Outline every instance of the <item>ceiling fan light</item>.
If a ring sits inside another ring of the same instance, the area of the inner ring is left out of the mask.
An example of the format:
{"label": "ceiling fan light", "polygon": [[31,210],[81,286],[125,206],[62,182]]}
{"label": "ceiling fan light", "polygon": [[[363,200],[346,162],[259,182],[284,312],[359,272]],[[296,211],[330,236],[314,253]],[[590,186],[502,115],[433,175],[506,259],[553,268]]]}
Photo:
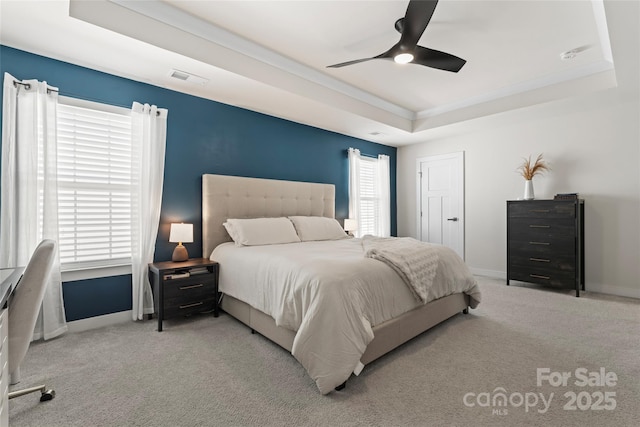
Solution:
{"label": "ceiling fan light", "polygon": [[414,57],[411,53],[403,53],[399,54],[394,57],[394,61],[399,64],[406,64],[412,61],[413,61]]}

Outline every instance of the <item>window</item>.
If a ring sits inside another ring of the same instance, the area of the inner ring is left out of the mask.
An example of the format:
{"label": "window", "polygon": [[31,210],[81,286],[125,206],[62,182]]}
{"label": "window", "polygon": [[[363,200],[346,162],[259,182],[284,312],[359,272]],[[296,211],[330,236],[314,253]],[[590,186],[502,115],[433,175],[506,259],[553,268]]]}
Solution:
{"label": "window", "polygon": [[375,235],[378,228],[378,217],[377,213],[379,209],[379,200],[377,196],[376,185],[377,181],[376,177],[377,165],[378,160],[374,158],[361,157],[360,168],[360,217],[358,221],[358,226],[360,235],[364,235],[368,234]]}
{"label": "window", "polygon": [[384,237],[390,236],[390,180],[389,157],[381,154],[377,157],[361,156],[358,149],[349,148],[350,184],[349,194],[350,200],[350,217],[356,219],[358,228],[355,235],[359,237],[369,234]]}
{"label": "window", "polygon": [[132,161],[131,124],[130,110],[61,97],[58,107],[57,124],[59,231],[60,262],[62,270],[75,270],[131,264],[131,241],[132,167],[136,167]]}

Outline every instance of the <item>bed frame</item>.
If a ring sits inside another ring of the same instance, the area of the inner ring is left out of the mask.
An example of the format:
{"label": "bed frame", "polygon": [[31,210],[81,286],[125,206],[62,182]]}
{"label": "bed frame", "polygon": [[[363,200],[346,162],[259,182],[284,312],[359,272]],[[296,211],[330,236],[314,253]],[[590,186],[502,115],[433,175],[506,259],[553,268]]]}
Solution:
{"label": "bed frame", "polygon": [[[290,216],[297,215],[335,217],[335,185],[205,174],[202,181],[203,257],[208,258],[216,246],[231,239],[222,224],[229,218],[246,218]],[[458,313],[468,311],[469,303],[469,296],[461,293],[435,300],[395,318],[373,327],[374,337],[360,360],[364,366],[425,331]],[[289,351],[291,351],[295,332],[276,325],[273,318],[241,301],[225,294],[222,300],[221,308],[230,315]]]}

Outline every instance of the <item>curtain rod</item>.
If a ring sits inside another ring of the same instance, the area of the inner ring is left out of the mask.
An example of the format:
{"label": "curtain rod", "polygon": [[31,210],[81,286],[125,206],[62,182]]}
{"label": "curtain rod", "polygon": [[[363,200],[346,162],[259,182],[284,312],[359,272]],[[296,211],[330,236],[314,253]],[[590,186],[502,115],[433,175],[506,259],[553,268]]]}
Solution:
{"label": "curtain rod", "polygon": [[[128,106],[126,105],[109,102],[96,98],[91,98],[78,95],[71,93],[65,92],[60,95],[65,97],[72,98],[96,103],[105,104],[122,108],[129,110],[131,110],[131,105]],[[156,116],[160,116],[160,111],[156,111]]]}
{"label": "curtain rod", "polygon": [[[377,155],[369,154],[360,152],[360,156],[369,157],[369,158],[373,158],[377,159],[378,157]],[[347,154],[348,156],[349,149],[347,149]]]}
{"label": "curtain rod", "polygon": [[[29,90],[31,88],[31,84],[29,83],[25,83],[18,81],[14,80],[13,83],[16,88],[17,88],[17,85],[21,85],[25,87],[25,89]],[[49,87],[47,87],[47,92],[48,94],[52,92],[59,92],[58,89],[54,89]]]}
{"label": "curtain rod", "polygon": [[[71,95],[66,95],[70,97],[93,102],[97,102],[110,105],[115,105],[110,103],[102,101],[98,101],[77,96]],[[31,84],[29,83],[25,83],[18,81],[14,80],[13,84],[17,87],[17,85],[21,85],[25,87],[27,90],[31,88]],[[47,93],[49,94],[51,92],[55,92],[59,93],[59,90],[47,87]],[[117,105],[116,106],[124,108],[129,109],[131,108],[126,106],[121,105]],[[156,116],[159,116],[161,114],[160,111],[156,111]]]}

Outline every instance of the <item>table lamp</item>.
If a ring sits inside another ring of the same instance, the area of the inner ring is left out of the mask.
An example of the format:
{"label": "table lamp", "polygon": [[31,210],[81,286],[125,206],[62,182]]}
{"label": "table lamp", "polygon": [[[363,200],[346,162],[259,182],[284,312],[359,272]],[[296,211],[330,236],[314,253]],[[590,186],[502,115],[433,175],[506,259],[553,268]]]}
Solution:
{"label": "table lamp", "polygon": [[193,224],[175,223],[171,223],[169,242],[178,243],[178,244],[174,250],[172,257],[172,261],[186,261],[189,257],[186,247],[181,244],[184,243],[189,243],[193,242]]}
{"label": "table lamp", "polygon": [[344,220],[344,229],[349,235],[353,235],[353,233],[352,232],[357,230],[358,227],[357,220],[355,219],[348,218]]}

